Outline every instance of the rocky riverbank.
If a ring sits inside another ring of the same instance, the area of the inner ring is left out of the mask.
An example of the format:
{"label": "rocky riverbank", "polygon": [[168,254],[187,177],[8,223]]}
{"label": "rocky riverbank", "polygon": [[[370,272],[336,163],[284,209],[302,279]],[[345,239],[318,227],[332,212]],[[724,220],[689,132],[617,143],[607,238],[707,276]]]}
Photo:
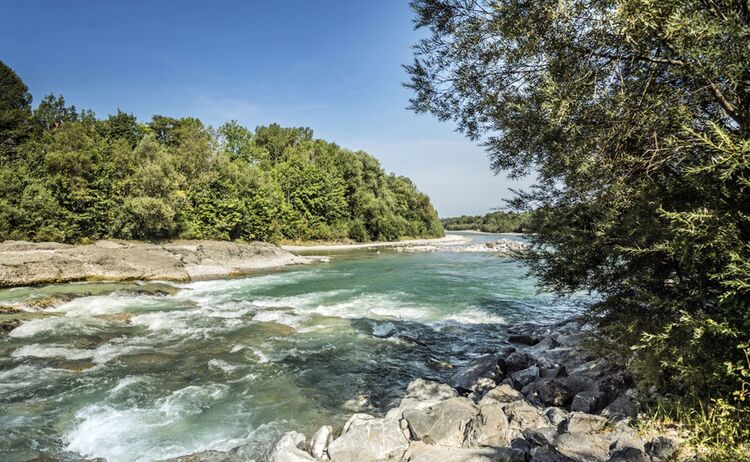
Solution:
{"label": "rocky riverbank", "polygon": [[80,281],[103,281],[156,280],[186,282],[196,280],[227,277],[246,274],[261,270],[320,261],[320,257],[301,257],[272,244],[259,242],[245,243],[218,241],[176,241],[157,244],[142,242],[103,240],[89,245],[71,245],[56,243],[33,243],[21,241],[5,241],[0,244],[0,287],[9,287]]}
{"label": "rocky riverbank", "polygon": [[[340,431],[324,425],[309,438],[297,432],[286,433],[271,446],[261,460],[272,462],[295,462],[329,460],[342,462],[395,461],[424,462],[652,462],[684,459],[687,451],[681,447],[681,436],[675,431],[667,434],[646,430],[637,424],[641,410],[641,398],[627,375],[601,359],[597,359],[581,345],[581,333],[586,327],[575,320],[553,325],[524,324],[509,329],[508,346],[497,354],[478,358],[470,365],[457,371],[446,384],[426,378],[411,381],[399,406],[378,417],[366,414],[353,414]],[[210,452],[181,457],[181,462],[247,460],[241,447],[228,453]]]}

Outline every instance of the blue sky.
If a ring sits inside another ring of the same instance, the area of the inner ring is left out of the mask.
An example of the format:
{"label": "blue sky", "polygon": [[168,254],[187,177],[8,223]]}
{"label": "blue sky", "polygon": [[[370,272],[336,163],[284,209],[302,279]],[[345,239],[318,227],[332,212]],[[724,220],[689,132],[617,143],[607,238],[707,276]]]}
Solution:
{"label": "blue sky", "polygon": [[500,205],[510,194],[507,188],[523,186],[491,173],[485,153],[447,124],[438,122],[431,115],[416,115],[405,109],[411,92],[401,85],[408,78],[400,65],[411,62],[411,46],[421,33],[414,31],[407,0],[347,0],[187,1],[183,0],[77,1],[0,0],[0,58],[21,76],[38,102],[47,93],[61,94],[76,107],[93,109],[100,118],[121,109],[147,121],[154,114],[197,117],[215,127],[232,118],[250,128],[274,122],[289,126],[310,126],[317,136],[351,149],[362,149],[376,156],[387,170],[411,177],[432,199],[441,216],[484,213]]}

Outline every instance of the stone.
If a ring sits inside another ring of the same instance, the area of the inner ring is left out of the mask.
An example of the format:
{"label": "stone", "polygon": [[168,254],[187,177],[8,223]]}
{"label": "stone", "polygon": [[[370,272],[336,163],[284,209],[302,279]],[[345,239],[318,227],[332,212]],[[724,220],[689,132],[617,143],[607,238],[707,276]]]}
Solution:
{"label": "stone", "polygon": [[375,417],[371,415],[362,413],[354,413],[350,417],[344,425],[342,430],[342,434],[347,433],[352,427],[363,424],[367,422],[375,419]]}
{"label": "stone", "polygon": [[555,448],[562,454],[578,462],[605,462],[609,457],[609,442],[605,439],[598,436],[582,433],[563,433],[558,435],[555,441]]}
{"label": "stone", "polygon": [[398,421],[389,419],[370,419],[351,426],[348,430],[329,444],[327,452],[333,462],[345,462],[354,461],[367,462],[387,460],[392,459],[399,460],[409,446],[409,442],[404,436]]}
{"label": "stone", "polygon": [[504,361],[503,360],[505,370],[509,373],[524,369],[530,366],[534,361],[531,355],[528,353],[520,351],[515,351],[506,357]]}
{"label": "stone", "polygon": [[574,397],[571,406],[571,411],[575,411],[587,413],[596,413],[600,408],[600,404],[605,400],[604,393],[595,388],[590,388],[590,389],[577,393]]}
{"label": "stone", "polygon": [[541,378],[555,379],[556,378],[565,377],[567,374],[566,368],[563,366],[551,366],[553,367],[540,368],[539,374]]}
{"label": "stone", "polygon": [[570,433],[589,433],[598,432],[606,428],[609,421],[605,418],[597,415],[593,415],[579,412],[572,412],[567,421],[566,427],[566,431]]}
{"label": "stone", "polygon": [[528,428],[521,430],[525,439],[535,446],[544,446],[553,444],[557,435],[557,428],[549,426],[551,427]]}
{"label": "stone", "polygon": [[530,462],[577,462],[572,459],[564,455],[557,451],[554,447],[548,446],[543,446],[536,448],[532,449]]}
{"label": "stone", "polygon": [[571,397],[576,395],[576,394],[586,390],[592,388],[595,382],[592,378],[584,376],[579,374],[575,375],[572,374],[556,380],[556,383],[567,390]]}
{"label": "stone", "polygon": [[611,452],[610,457],[607,462],[651,462],[651,458],[646,455],[642,450],[636,448],[628,447],[627,448],[619,449]]}
{"label": "stone", "polygon": [[480,402],[480,406],[483,402],[490,401],[494,401],[500,403],[508,403],[523,400],[523,395],[511,386],[507,384],[504,384],[492,389],[485,394]]}
{"label": "stone", "polygon": [[626,393],[613,401],[602,410],[601,414],[613,418],[623,418],[627,417],[632,418],[636,418],[640,412],[640,404],[632,394]]}
{"label": "stone", "polygon": [[645,445],[645,449],[648,455],[658,460],[666,460],[674,455],[678,448],[677,442],[671,438],[663,436],[656,437]]}
{"label": "stone", "polygon": [[[306,438],[302,433],[292,431],[283,434],[273,443],[267,452],[264,459],[270,462],[295,462],[298,460],[304,460],[304,455],[310,456],[304,450]],[[310,460],[315,460],[310,457]]]}
{"label": "stone", "polygon": [[542,379],[531,383],[522,389],[522,392],[527,399],[532,402],[542,406],[549,406],[560,407],[567,406],[571,401],[573,396],[568,389],[559,382],[559,380]]}
{"label": "stone", "polygon": [[434,400],[443,400],[459,396],[458,393],[452,386],[435,381],[420,378],[413,381],[407,386],[407,388],[405,397],[423,401]]}
{"label": "stone", "polygon": [[610,447],[610,451],[615,451],[628,448],[632,448],[637,449],[641,451],[645,451],[645,446],[643,440],[635,436],[634,432],[630,431],[628,433],[620,432],[613,435],[614,441]]}
{"label": "stone", "polygon": [[508,336],[508,341],[512,343],[522,344],[531,346],[535,345],[539,343],[541,339],[538,337],[527,334],[517,334]]}
{"label": "stone", "polygon": [[479,409],[468,399],[460,397],[442,401],[426,409],[420,410],[410,410],[404,411],[403,415],[409,424],[409,429],[413,438],[431,444],[456,447],[461,447],[463,443],[465,430],[468,423],[479,413]]}
{"label": "stone", "polygon": [[332,439],[332,426],[322,426],[318,431],[314,433],[307,445],[308,452],[314,457],[318,459],[322,458],[326,451],[326,450]]}
{"label": "stone", "polygon": [[511,374],[511,377],[516,385],[519,389],[531,383],[539,378],[539,369],[535,364],[527,368],[517,371]]}
{"label": "stone", "polygon": [[500,377],[500,370],[499,365],[500,357],[497,355],[486,355],[473,361],[467,366],[460,369],[450,377],[448,384],[457,389],[466,393],[473,391],[477,381],[482,378],[489,378],[496,379]]}
{"label": "stone", "polygon": [[559,428],[562,423],[567,420],[569,416],[568,412],[560,408],[556,407],[552,407],[545,409],[544,414],[550,422],[554,427]]}
{"label": "stone", "polygon": [[509,448],[454,448],[428,445],[422,442],[414,442],[409,448],[402,460],[412,462],[525,462],[526,458],[524,453],[515,449]]}
{"label": "stone", "polygon": [[467,425],[463,445],[465,447],[469,447],[492,446],[497,447],[507,446],[510,444],[509,431],[509,423],[508,419],[499,403],[493,401],[489,401],[480,405],[479,412]]}
{"label": "stone", "polygon": [[550,426],[550,423],[546,417],[542,415],[538,409],[523,401],[517,401],[508,404],[504,407],[504,411],[508,418],[510,426],[518,429],[535,428]]}

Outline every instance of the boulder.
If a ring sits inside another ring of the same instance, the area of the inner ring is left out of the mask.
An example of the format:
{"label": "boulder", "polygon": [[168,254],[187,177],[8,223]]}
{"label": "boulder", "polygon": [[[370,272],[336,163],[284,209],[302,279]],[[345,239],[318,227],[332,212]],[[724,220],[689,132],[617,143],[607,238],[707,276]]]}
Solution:
{"label": "boulder", "polygon": [[522,344],[526,345],[531,346],[535,345],[539,343],[541,339],[539,337],[527,334],[515,334],[508,337],[508,341],[512,343]]}
{"label": "boulder", "polygon": [[562,454],[578,462],[605,462],[609,457],[609,447],[610,443],[605,439],[597,435],[593,435],[582,433],[564,433],[558,435],[555,441],[555,448]]}
{"label": "boulder", "polygon": [[389,419],[369,419],[350,426],[346,432],[329,444],[327,452],[332,461],[347,462],[356,460],[362,462],[382,461],[392,459],[399,460],[409,446],[409,442],[403,434],[398,421]]}
{"label": "boulder", "polygon": [[540,413],[539,409],[536,408],[524,401],[518,401],[507,404],[504,408],[504,411],[508,418],[510,426],[517,429],[536,428],[550,426],[550,423],[547,418]]}
{"label": "boulder", "polygon": [[481,378],[488,378],[496,380],[500,377],[501,372],[499,366],[500,357],[497,355],[487,355],[474,360],[468,365],[460,369],[450,377],[448,384],[457,389],[466,393],[473,391],[476,384]]}
{"label": "boulder", "polygon": [[[293,462],[309,460],[314,460],[311,456],[304,451],[305,443],[306,439],[304,435],[298,432],[287,432],[282,435],[271,445],[264,458],[269,462]],[[305,455],[310,459],[304,459]]]}
{"label": "boulder", "polygon": [[593,378],[578,374],[572,374],[562,378],[556,379],[556,383],[567,390],[571,397],[594,386],[595,382]]}
{"label": "boulder", "polygon": [[423,379],[418,379],[413,381],[408,385],[405,397],[401,401],[398,407],[390,409],[386,414],[386,418],[401,419],[405,410],[412,409],[425,409],[438,403],[438,402],[458,396],[458,391],[448,385],[434,381]]}
{"label": "boulder", "polygon": [[486,393],[480,402],[480,406],[483,402],[492,401],[499,403],[508,403],[523,400],[523,395],[511,386],[507,384],[504,384],[492,389]]}
{"label": "boulder", "polygon": [[532,449],[530,462],[576,462],[576,461],[564,455],[557,451],[554,447],[548,446],[543,446],[536,448]]}
{"label": "boulder", "polygon": [[501,447],[510,445],[509,428],[509,423],[508,419],[499,403],[493,401],[489,401],[479,406],[479,413],[467,424],[463,446],[466,447],[475,447],[486,446]]}
{"label": "boulder", "polygon": [[610,457],[606,462],[651,462],[651,458],[646,455],[642,450],[636,448],[630,447],[626,447],[628,448],[619,449],[611,452]]}
{"label": "boulder", "polygon": [[516,386],[516,388],[521,389],[525,386],[533,382],[539,378],[539,369],[535,364],[527,368],[517,371],[511,374],[511,378]]}
{"label": "boulder", "polygon": [[569,416],[568,412],[560,408],[556,407],[551,407],[544,410],[544,414],[548,419],[554,427],[559,428],[562,423],[567,420]]}
{"label": "boulder", "polygon": [[362,413],[355,413],[350,417],[344,425],[342,430],[342,434],[347,433],[351,428],[368,422],[375,419],[375,417],[371,415]]}
{"label": "boulder", "polygon": [[403,416],[408,422],[410,431],[413,438],[431,444],[456,447],[462,446],[467,425],[480,411],[469,399],[459,397],[442,401],[426,409],[420,410],[410,410],[404,411]]}
{"label": "boulder", "polygon": [[509,355],[504,359],[503,364],[505,371],[509,373],[524,369],[528,367],[534,363],[533,357],[529,353],[520,351],[515,351]]}
{"label": "boulder", "polygon": [[608,405],[602,410],[601,414],[613,418],[624,418],[628,417],[632,418],[636,418],[640,411],[640,404],[636,398],[634,391],[630,390],[623,395],[617,398]]}
{"label": "boulder", "polygon": [[307,445],[308,452],[314,457],[318,459],[322,458],[326,451],[326,450],[332,439],[332,426],[322,426],[318,431],[314,433]]}
{"label": "boulder", "polygon": [[317,460],[309,454],[303,450],[298,448],[290,448],[288,447],[275,452],[268,458],[268,462],[313,462]]}
{"label": "boulder", "polygon": [[549,406],[560,407],[568,405],[571,401],[573,396],[569,390],[557,379],[552,380],[548,379],[542,379],[531,383],[522,389],[524,396],[531,402],[543,406]]}
{"label": "boulder", "polygon": [[678,448],[678,444],[674,439],[664,436],[659,436],[645,444],[645,449],[648,455],[657,460],[667,460],[674,455]]}
{"label": "boulder", "polygon": [[570,433],[591,433],[598,432],[606,428],[609,421],[605,418],[597,415],[593,415],[579,412],[573,412],[567,420],[566,431]]}
{"label": "boulder", "polygon": [[597,388],[595,387],[577,393],[574,397],[570,408],[573,411],[588,413],[595,413],[599,411],[600,407],[604,402],[606,398],[604,393]]}
{"label": "boulder", "polygon": [[545,446],[553,444],[557,435],[557,428],[549,426],[551,427],[528,428],[521,430],[525,439],[535,446]]}
{"label": "boulder", "polygon": [[519,462],[526,462],[525,454],[521,451],[510,448],[454,448],[428,445],[421,442],[414,442],[409,448],[404,456],[403,460],[411,462]]}

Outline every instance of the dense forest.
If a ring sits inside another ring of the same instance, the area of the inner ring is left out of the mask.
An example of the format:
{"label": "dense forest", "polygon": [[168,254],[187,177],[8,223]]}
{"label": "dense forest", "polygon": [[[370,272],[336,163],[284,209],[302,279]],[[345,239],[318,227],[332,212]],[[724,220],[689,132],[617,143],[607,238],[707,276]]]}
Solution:
{"label": "dense forest", "polygon": [[590,291],[600,299],[587,313],[599,326],[593,338],[609,358],[619,358],[646,391],[652,385],[672,400],[654,405],[661,413],[695,425],[697,444],[715,447],[708,460],[748,460],[750,453],[750,46],[750,2],[743,0],[542,0],[530,2],[511,0],[412,0],[417,25],[427,36],[415,45],[414,62],[408,66],[413,110],[455,122],[465,135],[484,144],[495,172],[517,177],[535,173],[535,186],[518,194],[512,204],[519,211],[534,211],[527,226],[532,247],[525,262],[546,288],[561,294]]}
{"label": "dense forest", "polygon": [[470,216],[464,215],[457,217],[445,218],[441,219],[444,229],[449,230],[471,230],[494,233],[523,232],[529,220],[529,213],[508,212],[502,211],[489,212],[483,216]]}
{"label": "dense forest", "polygon": [[174,118],[157,115],[145,124],[123,111],[100,120],[90,111],[67,105],[63,97],[46,96],[34,110],[28,89],[12,69],[0,62],[0,238],[40,241],[84,242],[104,238],[142,239],[151,240],[177,238],[235,240],[394,240],[404,237],[441,237],[444,232],[429,199],[406,177],[386,174],[375,158],[363,152],[354,152],[315,138],[310,128],[285,128],[275,124],[259,127],[253,132],[233,121],[213,130],[194,118]]}

